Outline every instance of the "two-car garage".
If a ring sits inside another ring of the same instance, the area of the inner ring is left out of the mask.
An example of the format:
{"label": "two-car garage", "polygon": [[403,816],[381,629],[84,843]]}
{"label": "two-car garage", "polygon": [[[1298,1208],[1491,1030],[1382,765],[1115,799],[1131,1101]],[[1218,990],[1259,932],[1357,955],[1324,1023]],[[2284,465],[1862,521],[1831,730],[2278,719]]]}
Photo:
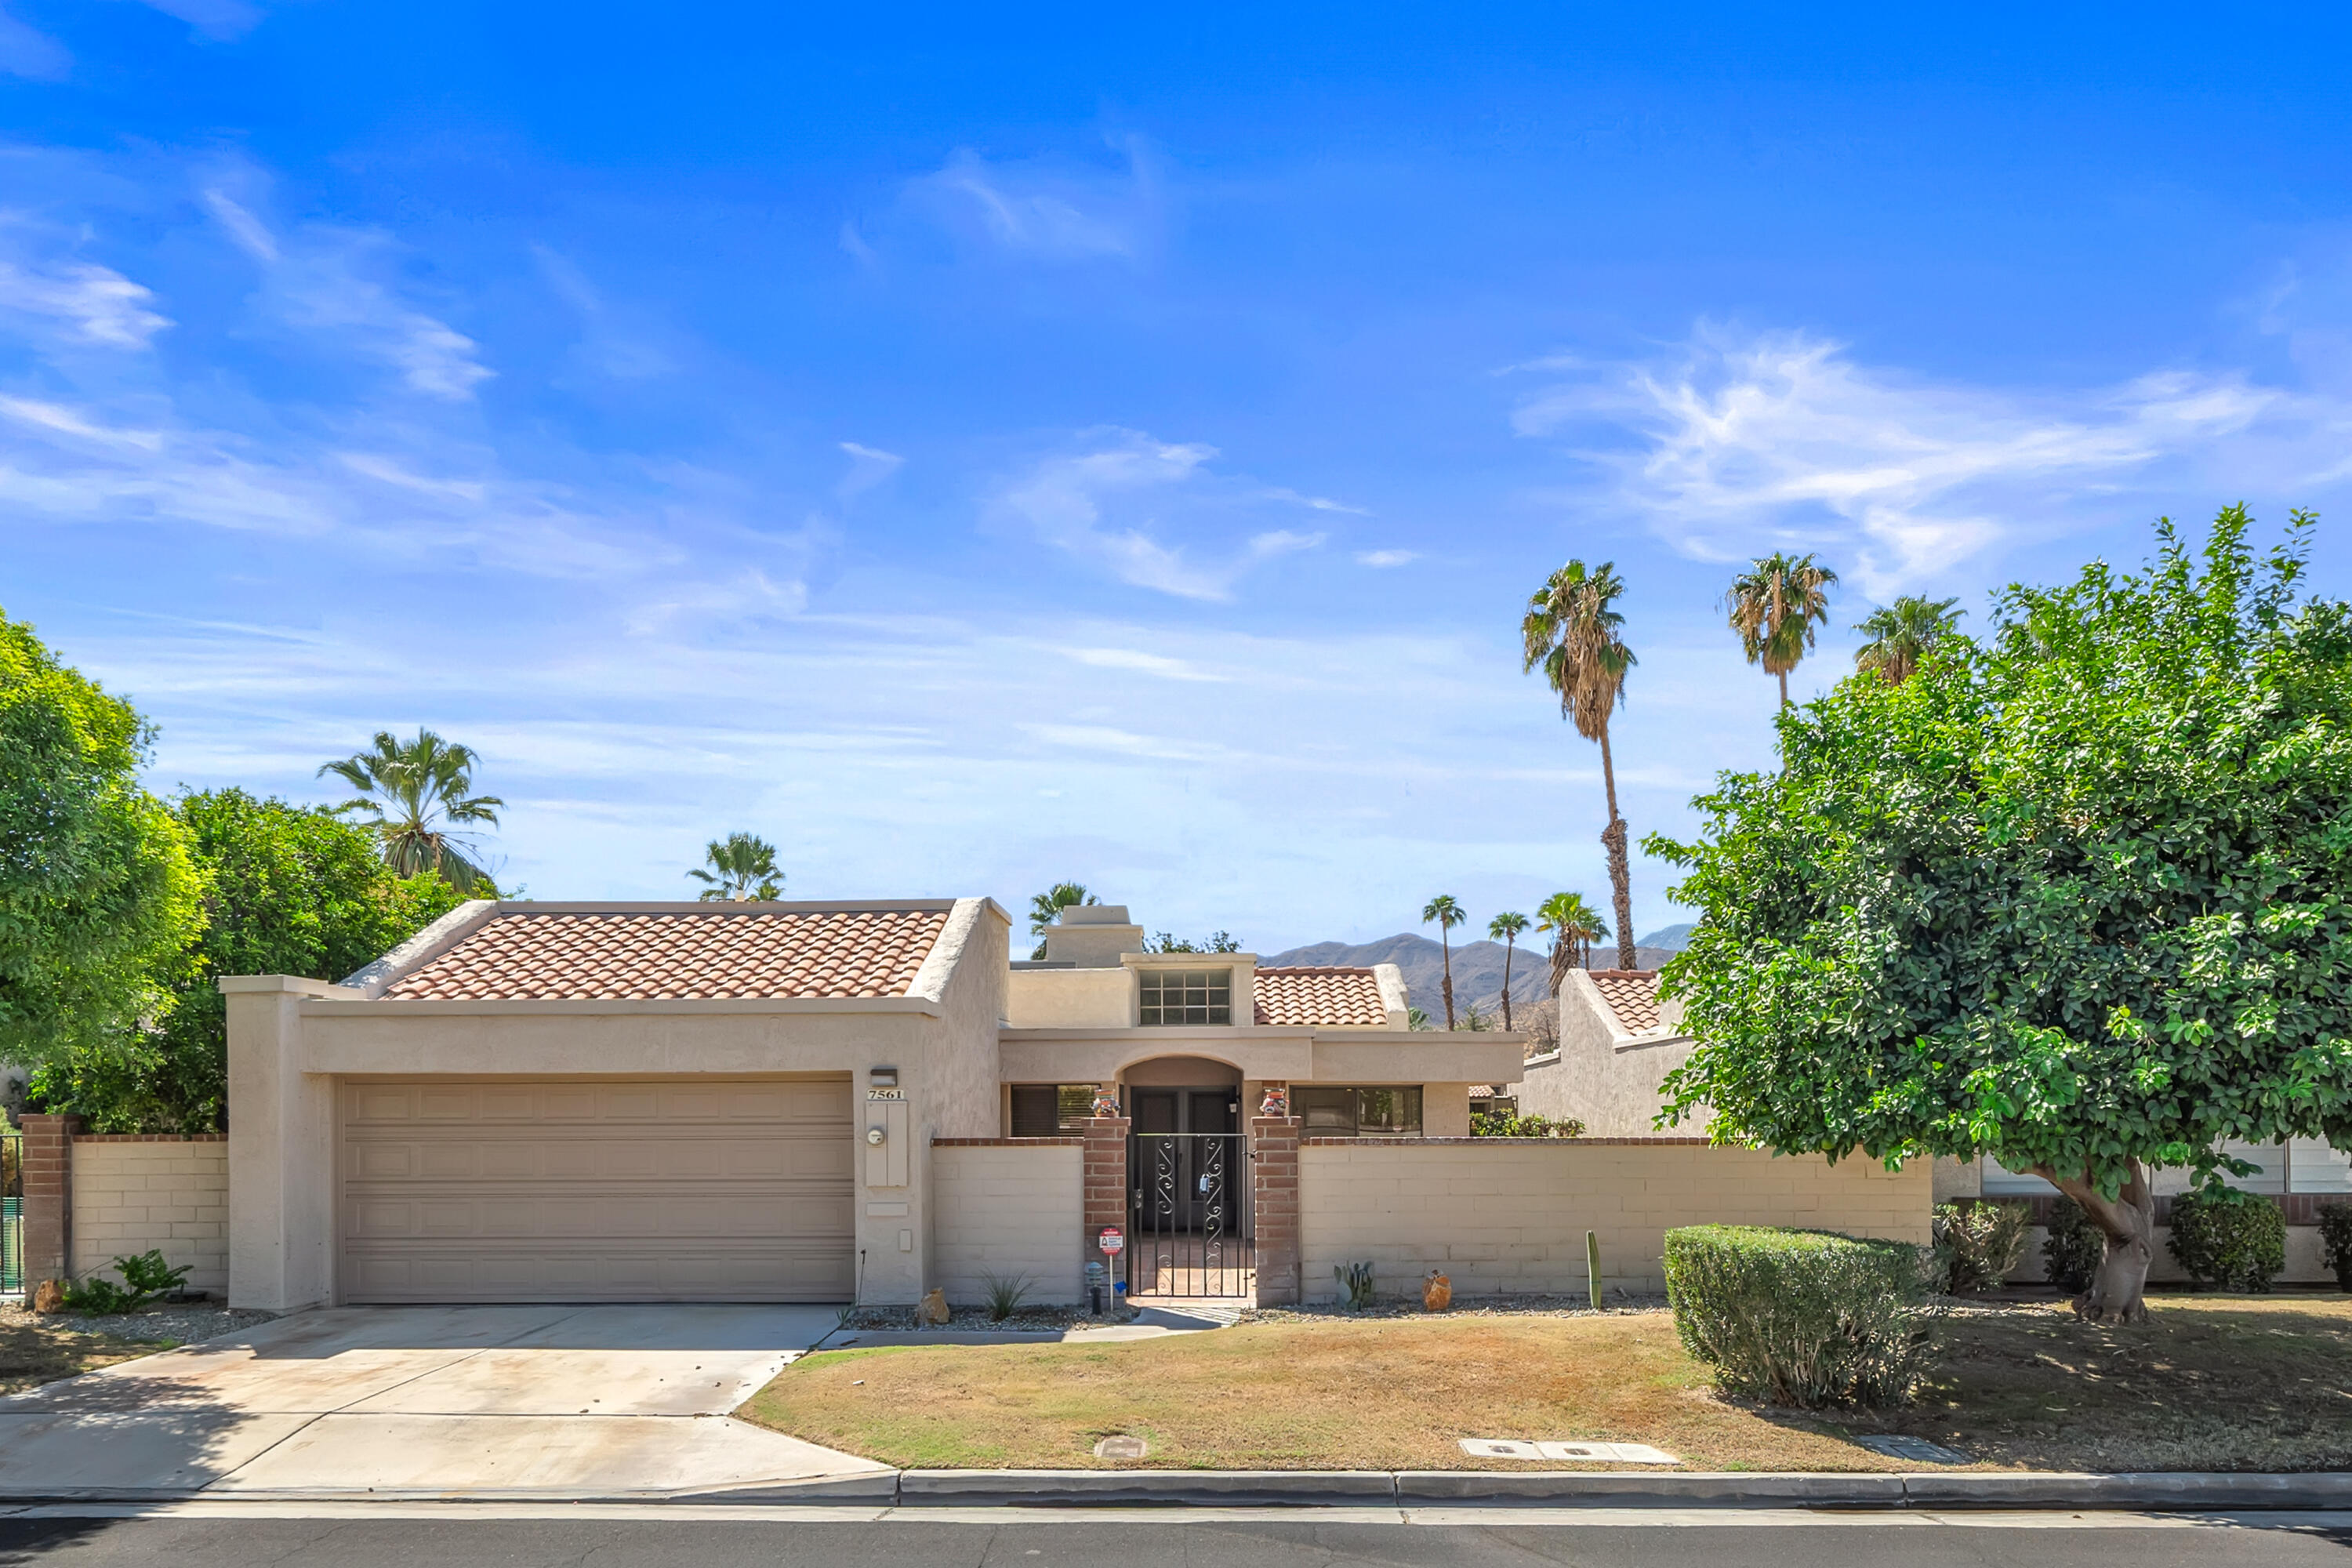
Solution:
{"label": "two-car garage", "polygon": [[847,1077],[632,1077],[628,1078],[346,1078],[338,1083],[337,1295],[347,1303],[598,1301],[845,1301],[856,1288],[851,1079]]}

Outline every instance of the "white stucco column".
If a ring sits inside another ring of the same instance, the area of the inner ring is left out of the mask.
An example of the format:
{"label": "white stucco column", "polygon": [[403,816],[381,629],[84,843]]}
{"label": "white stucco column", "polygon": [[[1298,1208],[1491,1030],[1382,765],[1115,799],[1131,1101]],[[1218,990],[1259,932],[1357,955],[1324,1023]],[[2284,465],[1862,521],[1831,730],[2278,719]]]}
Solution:
{"label": "white stucco column", "polygon": [[305,998],[354,995],[326,983],[294,976],[223,976],[227,1016],[229,1227],[229,1300],[233,1306],[283,1311],[331,1302],[333,1290],[335,1176],[333,1079],[301,1071],[302,1021],[299,1006]]}

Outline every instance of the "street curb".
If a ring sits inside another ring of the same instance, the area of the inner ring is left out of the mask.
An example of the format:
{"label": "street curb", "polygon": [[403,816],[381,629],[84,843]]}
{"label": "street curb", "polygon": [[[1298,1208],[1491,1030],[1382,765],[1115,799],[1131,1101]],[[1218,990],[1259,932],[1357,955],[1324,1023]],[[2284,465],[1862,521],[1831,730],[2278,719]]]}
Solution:
{"label": "street curb", "polygon": [[1115,1503],[1190,1504],[1198,1506],[1286,1504],[1310,1506],[1392,1505],[1396,1495],[1395,1476],[1383,1471],[1134,1471],[1037,1470],[907,1470],[899,1474],[898,1500],[901,1506],[1084,1505]]}

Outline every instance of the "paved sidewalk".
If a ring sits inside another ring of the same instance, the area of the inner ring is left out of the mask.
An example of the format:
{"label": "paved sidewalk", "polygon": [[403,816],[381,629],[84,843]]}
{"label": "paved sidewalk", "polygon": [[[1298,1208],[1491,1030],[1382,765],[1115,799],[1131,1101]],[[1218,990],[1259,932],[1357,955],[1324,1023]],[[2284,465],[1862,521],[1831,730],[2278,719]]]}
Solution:
{"label": "paved sidewalk", "polygon": [[872,1462],[733,1421],[727,1414],[835,1326],[828,1308],[662,1306],[338,1309],[310,1311],[0,1399],[0,1498],[312,1497],[455,1498],[887,1495],[895,1473]]}

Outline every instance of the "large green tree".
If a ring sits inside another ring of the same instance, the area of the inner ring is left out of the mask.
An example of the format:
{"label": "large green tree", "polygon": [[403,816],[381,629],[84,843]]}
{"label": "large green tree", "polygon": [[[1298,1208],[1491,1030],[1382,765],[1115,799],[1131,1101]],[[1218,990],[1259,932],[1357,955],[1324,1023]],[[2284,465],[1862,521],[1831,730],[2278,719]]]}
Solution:
{"label": "large green tree", "polygon": [[172,1005],[159,1025],[106,1050],[77,1052],[43,1071],[37,1086],[45,1104],[80,1114],[100,1131],[205,1131],[226,1125],[226,1009],[215,982],[225,974],[282,973],[338,981],[395,946],[463,900],[439,874],[402,877],[385,865],[376,834],[323,809],[299,806],[232,789],[185,795],[173,805],[205,879],[203,901],[208,919],[177,970]]}
{"label": "large green tree", "polygon": [[197,875],[173,815],[137,779],[152,732],[130,705],[58,661],[28,626],[0,615],[0,1058],[37,1067],[78,1052],[107,1052],[129,1039],[142,1019],[158,1019],[169,1005],[171,970],[199,923]]}
{"label": "large green tree", "polygon": [[1580,560],[1571,558],[1531,596],[1522,620],[1523,673],[1539,669],[1559,703],[1562,717],[1600,747],[1608,820],[1601,837],[1612,886],[1622,969],[1636,966],[1630,887],[1629,829],[1618,808],[1609,724],[1616,706],[1622,700],[1626,676],[1638,660],[1622,639],[1623,615],[1614,607],[1625,587],[1609,562],[1589,571]]}
{"label": "large green tree", "polygon": [[2188,1167],[2205,1179],[2231,1167],[2221,1142],[2320,1135],[2352,1145],[2352,605],[2299,595],[2312,520],[2299,512],[2278,548],[2257,552],[2243,508],[2231,508],[2196,552],[2165,521],[2156,561],[2136,574],[2095,563],[2065,586],[2006,590],[1986,642],[1946,636],[1899,685],[1865,673],[1780,721],[1780,770],[1722,777],[1696,842],[1648,845],[1686,872],[1675,895],[1703,912],[1686,952],[1665,973],[1701,1045],[1668,1081],[1669,1120],[1709,1112],[1713,1137],[1837,1157],[1989,1156],[2044,1176],[2081,1205],[2105,1237],[2104,1262],[2077,1309],[2092,1318],[2138,1318],[2154,1231],[2153,1168]]}

